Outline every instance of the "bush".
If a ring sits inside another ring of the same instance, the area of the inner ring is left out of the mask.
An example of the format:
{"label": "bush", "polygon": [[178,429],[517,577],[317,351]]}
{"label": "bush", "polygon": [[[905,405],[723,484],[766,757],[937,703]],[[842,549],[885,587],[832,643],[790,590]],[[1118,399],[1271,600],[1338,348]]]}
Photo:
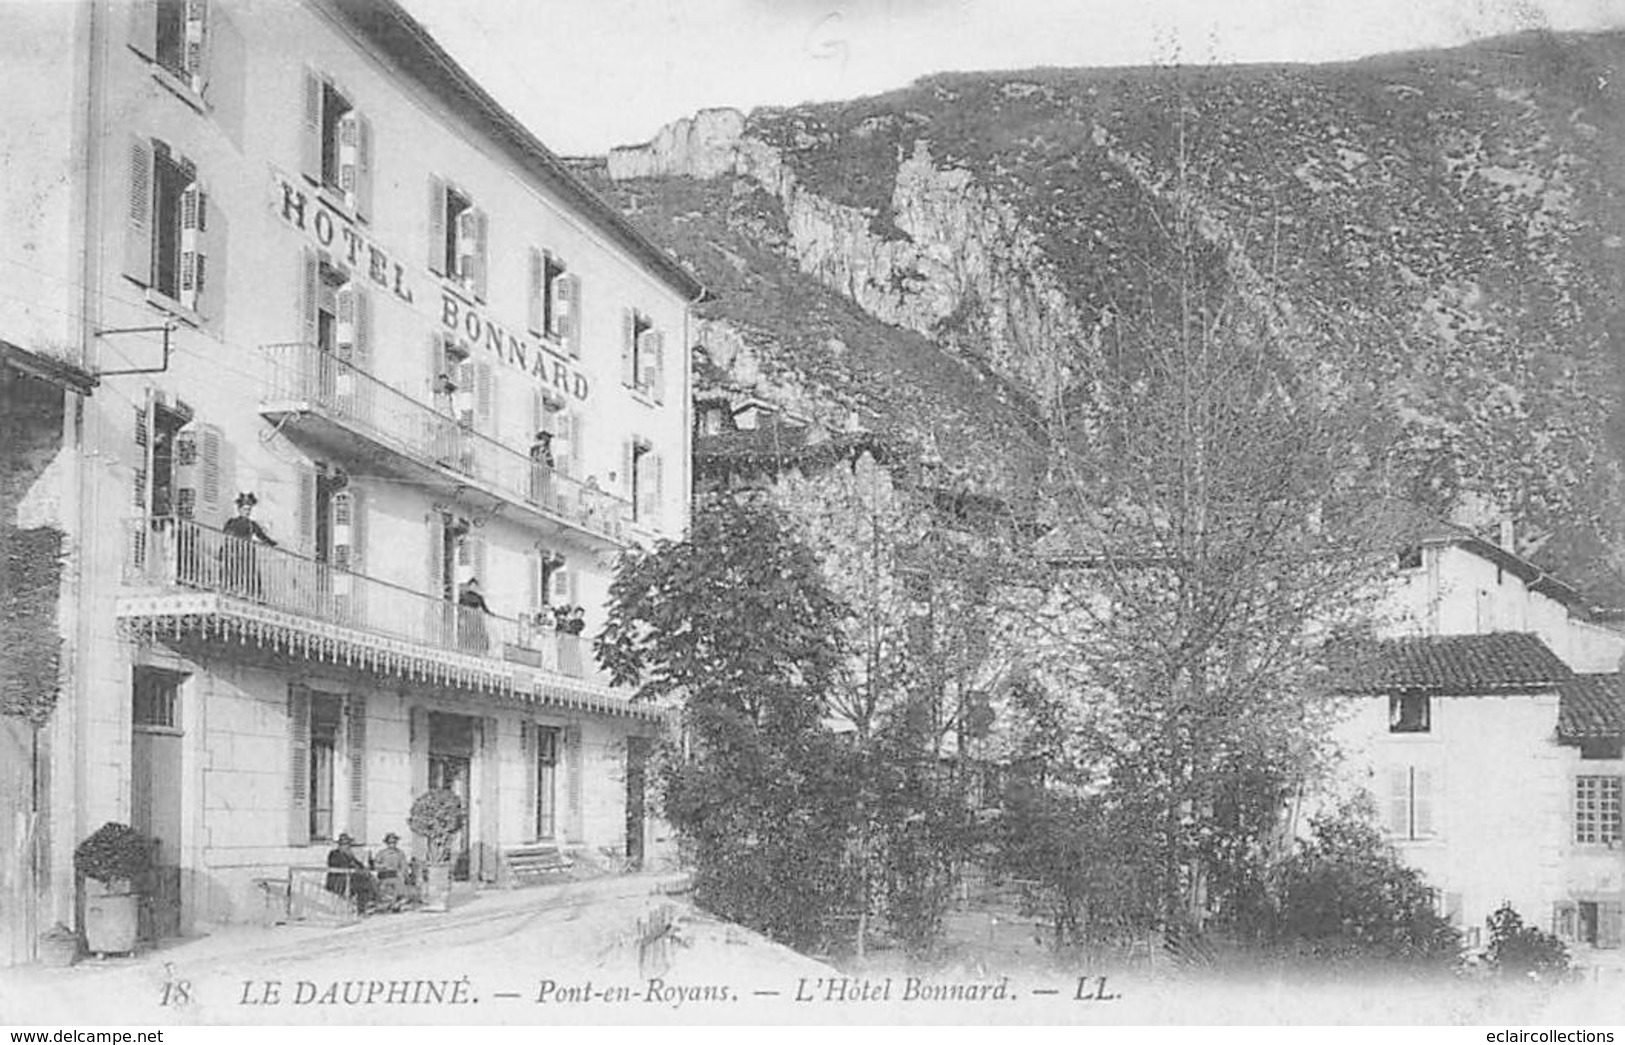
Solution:
{"label": "bush", "polygon": [[428,862],[434,866],[450,862],[450,841],[464,825],[465,813],[461,797],[447,789],[438,789],[423,793],[414,800],[407,823],[412,832],[426,841]]}
{"label": "bush", "polygon": [[1324,962],[1395,963],[1453,966],[1460,957],[1460,934],[1434,909],[1434,895],[1419,872],[1402,864],[1394,851],[1358,810],[1346,809],[1312,820],[1313,838],[1278,869],[1275,942]]}
{"label": "bush", "polygon": [[1501,975],[1561,980],[1570,974],[1570,957],[1564,943],[1555,936],[1532,926],[1525,926],[1521,917],[1508,901],[1504,903],[1485,921],[1492,937],[1486,953],[1487,965]]}
{"label": "bush", "polygon": [[151,869],[156,840],[125,824],[108,822],[80,843],[74,853],[75,870],[82,876],[106,883],[118,880],[134,881]]}

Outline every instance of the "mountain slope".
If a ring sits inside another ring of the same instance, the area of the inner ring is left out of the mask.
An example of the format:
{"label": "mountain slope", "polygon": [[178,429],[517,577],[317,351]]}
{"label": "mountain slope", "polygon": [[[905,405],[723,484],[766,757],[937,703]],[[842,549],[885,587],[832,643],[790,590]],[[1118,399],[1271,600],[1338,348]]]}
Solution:
{"label": "mountain slope", "polygon": [[[1400,491],[1478,528],[1513,514],[1527,553],[1605,596],[1619,598],[1621,451],[1625,448],[1621,356],[1625,343],[1625,33],[1565,37],[1531,34],[1462,48],[1336,65],[1043,71],[935,76],[881,97],[750,113],[708,110],[606,160],[607,185],[647,231],[695,266],[718,293],[705,315],[740,336],[765,365],[792,370],[798,396],[871,408],[878,418],[942,450],[946,462],[1000,475],[985,458],[1041,456],[1047,421],[1090,404],[1092,386],[1112,365],[1102,334],[1146,300],[1146,282],[1172,250],[1165,228],[1176,191],[1192,193],[1221,278],[1307,332],[1329,371],[1378,386],[1399,436],[1382,448]],[[818,354],[831,335],[849,347]]]}

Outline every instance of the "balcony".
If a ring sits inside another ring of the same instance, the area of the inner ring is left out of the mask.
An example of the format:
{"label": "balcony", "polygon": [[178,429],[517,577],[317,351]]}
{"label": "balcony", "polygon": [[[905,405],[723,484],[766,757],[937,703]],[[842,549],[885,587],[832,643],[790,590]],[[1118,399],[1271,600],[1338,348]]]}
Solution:
{"label": "balcony", "polygon": [[660,717],[660,710],[633,704],[615,693],[583,652],[583,637],[555,632],[550,626],[481,612],[269,546],[253,544],[188,519],[161,517],[125,521],[124,590],[116,600],[116,616],[122,632],[137,639],[175,643],[233,643],[287,657],[343,664],[357,669],[460,688],[533,698],[555,705],[644,717]]}
{"label": "balcony", "polygon": [[569,536],[596,550],[626,546],[630,505],[625,500],[539,463],[306,342],[262,346],[267,368],[259,412],[294,440],[347,465],[357,474],[374,475],[419,485],[443,497],[485,495],[496,509],[514,509],[544,529]]}

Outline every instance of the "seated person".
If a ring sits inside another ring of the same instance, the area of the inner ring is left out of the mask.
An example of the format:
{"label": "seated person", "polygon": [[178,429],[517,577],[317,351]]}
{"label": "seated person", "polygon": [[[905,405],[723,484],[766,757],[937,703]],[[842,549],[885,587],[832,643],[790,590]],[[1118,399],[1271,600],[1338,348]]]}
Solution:
{"label": "seated person", "polygon": [[398,846],[399,835],[391,831],[384,836],[384,847],[373,855],[371,862],[383,903],[393,908],[397,908],[406,901],[410,882],[408,857]]}
{"label": "seated person", "polygon": [[378,897],[378,885],[371,873],[353,851],[354,841],[347,833],[341,833],[327,858],[327,867],[332,871],[349,873],[329,873],[326,878],[326,889],[330,892],[353,899],[359,911],[364,913],[376,904]]}

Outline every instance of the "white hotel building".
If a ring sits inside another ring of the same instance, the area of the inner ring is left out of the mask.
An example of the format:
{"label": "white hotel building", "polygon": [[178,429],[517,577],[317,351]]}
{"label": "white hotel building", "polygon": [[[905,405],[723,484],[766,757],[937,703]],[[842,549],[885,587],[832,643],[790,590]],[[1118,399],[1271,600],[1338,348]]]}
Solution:
{"label": "white hotel building", "polygon": [[[89,395],[67,397],[59,453],[27,476],[11,521],[65,530],[63,689],[40,738],[34,798],[0,797],[38,828],[16,834],[6,900],[36,905],[40,927],[73,919],[73,845],[108,820],[131,822],[159,837],[165,882],[151,922],[160,932],[252,916],[261,903],[255,880],[320,862],[341,831],[371,847],[391,828],[404,836],[412,797],[430,787],[453,787],[469,800],[465,869],[473,881],[501,880],[503,850],[537,842],[640,861],[655,838],[643,805],[643,756],[665,720],[600,678],[589,651],[620,550],[684,532],[689,515],[689,325],[700,285],[583,186],[391,0],[79,0],[14,8],[0,53],[9,117],[0,128],[0,198],[11,232],[0,250],[0,342],[82,368],[98,381]],[[242,491],[271,544],[233,545],[222,532]],[[553,630],[555,609],[584,607],[585,638]],[[457,605],[469,577],[481,580],[489,616]]]}

